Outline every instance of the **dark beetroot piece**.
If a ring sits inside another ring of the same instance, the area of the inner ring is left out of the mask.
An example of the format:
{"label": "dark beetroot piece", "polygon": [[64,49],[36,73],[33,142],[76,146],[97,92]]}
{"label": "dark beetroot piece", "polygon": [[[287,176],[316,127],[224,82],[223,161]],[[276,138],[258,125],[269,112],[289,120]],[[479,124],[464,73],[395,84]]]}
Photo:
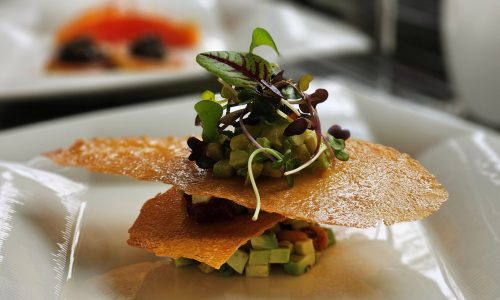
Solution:
{"label": "dark beetroot piece", "polygon": [[328,133],[334,137],[338,139],[347,140],[350,136],[350,131],[346,129],[342,129],[340,125],[334,124],[336,125],[332,125],[328,130]]}
{"label": "dark beetroot piece", "polygon": [[153,35],[146,35],[138,38],[131,44],[129,50],[131,55],[136,57],[148,59],[159,60],[163,59],[166,55],[166,49],[164,44],[160,37]]}
{"label": "dark beetroot piece", "polygon": [[57,57],[58,61],[70,63],[84,63],[99,62],[104,60],[105,56],[94,41],[90,37],[82,36],[69,41],[61,47],[58,53]]}
{"label": "dark beetroot piece", "polygon": [[195,219],[196,223],[212,223],[220,221],[232,220],[236,216],[246,210],[239,210],[236,208],[236,204],[226,199],[218,198],[213,198],[207,202],[193,204],[191,195],[184,194],[183,197],[186,202],[186,210],[189,216]]}

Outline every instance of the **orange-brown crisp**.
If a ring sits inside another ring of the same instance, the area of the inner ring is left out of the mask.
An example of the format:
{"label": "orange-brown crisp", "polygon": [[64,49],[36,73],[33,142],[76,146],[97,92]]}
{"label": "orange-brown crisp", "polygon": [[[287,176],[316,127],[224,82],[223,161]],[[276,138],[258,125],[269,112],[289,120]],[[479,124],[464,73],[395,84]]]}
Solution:
{"label": "orange-brown crisp", "polygon": [[[268,212],[274,212],[293,219],[302,219],[321,223],[360,227],[374,226],[381,219],[387,224],[421,219],[436,211],[448,197],[447,191],[418,161],[392,148],[359,140],[349,139],[345,145],[351,157],[347,162],[337,161],[334,167],[320,174],[307,173],[296,176],[295,185],[290,189],[282,179],[260,178],[257,182],[261,197],[261,210]],[[62,165],[83,167],[96,172],[125,175],[144,180],[162,181],[173,185],[189,194],[204,194],[228,199],[249,208],[255,208],[255,197],[251,186],[244,186],[242,177],[226,179],[213,177],[210,171],[199,169],[194,163],[187,160],[189,153],[185,138],[169,137],[156,139],[145,137],[138,138],[97,138],[89,140],[79,140],[67,149],[61,149],[45,154],[52,160]]]}
{"label": "orange-brown crisp", "polygon": [[257,221],[252,221],[249,215],[240,215],[230,221],[225,221],[208,224],[197,224],[194,219],[187,216],[185,204],[181,195],[172,188],[165,192],[147,201],[142,208],[139,216],[129,231],[129,245],[147,250],[154,253],[158,256],[165,256],[173,258],[186,257],[205,263],[217,269],[230,258],[235,251],[253,237],[261,234],[265,231],[284,219],[284,217],[277,214],[263,212]]}

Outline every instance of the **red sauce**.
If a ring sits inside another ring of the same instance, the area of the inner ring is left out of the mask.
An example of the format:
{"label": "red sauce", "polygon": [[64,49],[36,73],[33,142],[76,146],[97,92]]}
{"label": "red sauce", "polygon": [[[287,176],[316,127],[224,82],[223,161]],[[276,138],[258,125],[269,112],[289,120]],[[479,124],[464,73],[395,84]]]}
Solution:
{"label": "red sauce", "polygon": [[199,39],[199,30],[197,25],[192,23],[179,23],[172,21],[160,16],[148,14],[134,10],[126,10],[120,9],[112,5],[102,7],[86,11],[78,17],[64,26],[57,34],[56,39],[59,44],[62,44],[77,37],[84,36],[88,36],[98,42],[118,43],[123,42],[129,42],[147,34],[151,34],[161,37],[164,43],[169,46],[192,47],[196,45]]}

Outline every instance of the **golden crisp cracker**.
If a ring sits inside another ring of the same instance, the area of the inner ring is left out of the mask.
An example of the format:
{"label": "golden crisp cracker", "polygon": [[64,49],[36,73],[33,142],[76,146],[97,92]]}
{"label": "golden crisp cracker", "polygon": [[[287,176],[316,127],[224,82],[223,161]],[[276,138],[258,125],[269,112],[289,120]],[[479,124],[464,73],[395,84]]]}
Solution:
{"label": "golden crisp cracker", "polygon": [[230,258],[235,251],[253,237],[258,236],[285,218],[277,214],[262,212],[257,221],[252,221],[250,215],[240,215],[229,221],[223,221],[207,224],[199,224],[192,218],[187,215],[185,203],[181,195],[172,188],[165,192],[147,201],[142,208],[140,214],[129,231],[129,245],[147,250],[154,253],[158,256],[166,256],[174,258],[187,257],[207,264],[217,269]]}
{"label": "golden crisp cracker", "polygon": [[[334,167],[320,174],[306,173],[296,176],[294,186],[289,189],[283,179],[260,178],[257,182],[261,197],[261,210],[269,212],[274,212],[293,219],[301,219],[321,223],[360,227],[374,226],[378,221],[383,220],[385,224],[422,219],[436,211],[448,197],[447,191],[418,161],[392,148],[359,140],[350,139],[345,144],[351,158],[347,161],[337,161]],[[200,169],[192,162],[188,161],[189,151],[185,138],[169,137],[156,139],[145,137],[138,138],[97,138],[89,140],[79,140],[67,149],[61,149],[45,154],[52,160],[62,165],[83,167],[96,172],[125,175],[144,180],[162,181],[173,185],[189,194],[205,194],[228,199],[249,208],[255,208],[255,197],[251,186],[244,186],[242,178],[217,178],[212,176],[210,171]]]}

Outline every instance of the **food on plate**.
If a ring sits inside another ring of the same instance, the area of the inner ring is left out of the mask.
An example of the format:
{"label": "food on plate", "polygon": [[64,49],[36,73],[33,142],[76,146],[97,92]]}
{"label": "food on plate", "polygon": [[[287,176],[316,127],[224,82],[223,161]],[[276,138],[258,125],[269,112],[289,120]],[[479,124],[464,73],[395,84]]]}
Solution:
{"label": "food on plate", "polygon": [[387,224],[421,219],[436,211],[448,197],[446,190],[420,163],[390,147],[350,138],[350,132],[335,123],[326,132],[322,132],[318,109],[329,96],[325,89],[308,90],[313,76],[305,74],[295,83],[276,65],[253,53],[254,48],[265,45],[279,52],[268,31],[258,28],[254,30],[249,53],[222,51],[201,53],[197,57],[198,63],[218,77],[222,87],[220,94],[209,91],[202,92],[202,100],[195,104],[196,124],[202,127],[201,137],[181,138],[177,137],[156,138],[144,137],[79,139],[67,149],[58,149],[45,155],[60,165],[83,167],[95,172],[124,175],[143,180],[158,181],[173,185],[171,189],[147,201],[130,230],[129,244],[174,259],[174,264],[179,267],[196,264],[202,272],[210,273],[217,269],[224,275],[238,273],[253,277],[267,277],[273,265],[280,266],[287,274],[301,275],[315,264],[322,252],[336,241],[331,229],[318,224],[364,227],[374,226],[381,221]]}
{"label": "food on plate", "polygon": [[55,36],[55,45],[56,51],[46,67],[50,71],[74,71],[112,69],[137,70],[156,68],[173,68],[182,66],[182,58],[178,52],[196,47],[199,40],[199,29],[197,23],[182,23],[168,19],[166,17],[142,11],[137,8],[123,7],[116,4],[108,4],[104,6],[88,10],[83,13],[60,29]]}

